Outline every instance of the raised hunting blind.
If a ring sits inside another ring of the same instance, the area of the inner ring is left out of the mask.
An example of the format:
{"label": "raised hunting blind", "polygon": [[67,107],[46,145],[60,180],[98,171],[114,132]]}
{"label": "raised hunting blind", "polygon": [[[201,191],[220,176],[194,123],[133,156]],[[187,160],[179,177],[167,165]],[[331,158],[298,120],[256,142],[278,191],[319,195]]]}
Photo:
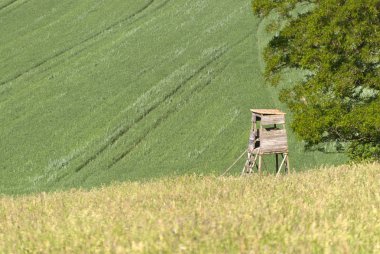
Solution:
{"label": "raised hunting blind", "polygon": [[[263,159],[263,155],[275,155],[276,163],[276,174],[279,174],[283,166],[285,166],[285,172],[289,174],[289,160],[287,136],[285,126],[285,113],[277,109],[251,109],[252,117],[252,127],[250,133],[248,148],[248,157],[242,172],[242,174],[248,174],[253,172],[253,168],[256,167],[259,173],[262,169]],[[281,164],[279,166],[279,156],[282,156]]]}

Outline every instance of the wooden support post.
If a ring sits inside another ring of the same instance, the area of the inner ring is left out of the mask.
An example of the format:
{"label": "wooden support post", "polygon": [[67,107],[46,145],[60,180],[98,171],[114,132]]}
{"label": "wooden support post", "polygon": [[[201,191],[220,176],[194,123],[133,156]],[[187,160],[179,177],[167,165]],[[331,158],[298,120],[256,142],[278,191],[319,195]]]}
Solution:
{"label": "wooden support post", "polygon": [[256,119],[256,114],[253,114],[252,119],[252,129],[255,133],[256,134],[257,127],[256,124],[257,120]]}
{"label": "wooden support post", "polygon": [[286,154],[286,173],[289,174],[290,173],[290,169],[289,158],[288,154]]}
{"label": "wooden support post", "polygon": [[285,156],[282,161],[280,165],[279,169],[276,175],[277,177],[280,173],[281,169],[287,158],[288,157],[286,153]]}
{"label": "wooden support post", "polygon": [[279,170],[279,164],[278,155],[276,152],[275,156],[276,160],[276,172],[275,170],[276,174]]}
{"label": "wooden support post", "polygon": [[259,156],[258,168],[258,172],[261,173],[262,165],[262,155],[261,154],[257,156]]}

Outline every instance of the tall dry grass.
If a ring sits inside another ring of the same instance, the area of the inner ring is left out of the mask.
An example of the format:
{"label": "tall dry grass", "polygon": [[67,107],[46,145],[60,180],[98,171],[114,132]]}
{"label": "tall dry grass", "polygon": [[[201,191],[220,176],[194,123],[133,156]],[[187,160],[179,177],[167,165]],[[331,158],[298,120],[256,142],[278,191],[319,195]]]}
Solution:
{"label": "tall dry grass", "polygon": [[4,196],[0,198],[0,253],[198,253],[380,253],[380,164],[368,164],[356,166],[346,166],[317,170],[280,177],[255,175],[247,178],[229,177],[220,178],[216,177],[187,176],[160,180],[146,183],[126,183],[89,191],[75,190],[59,193],[45,193],[21,197],[10,197]]}

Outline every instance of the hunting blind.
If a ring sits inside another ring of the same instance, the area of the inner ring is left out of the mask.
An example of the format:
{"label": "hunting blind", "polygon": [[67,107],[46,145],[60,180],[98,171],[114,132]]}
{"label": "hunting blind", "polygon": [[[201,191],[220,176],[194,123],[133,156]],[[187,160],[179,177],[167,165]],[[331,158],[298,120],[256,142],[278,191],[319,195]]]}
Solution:
{"label": "hunting blind", "polygon": [[[262,171],[263,157],[265,155],[275,155],[276,163],[276,174],[280,173],[282,167],[285,166],[285,172],[288,173],[290,168],[289,167],[288,147],[286,130],[285,127],[285,113],[275,109],[251,109],[252,117],[252,127],[250,133],[248,148],[248,157],[242,172],[242,174],[253,173],[253,167],[257,168],[258,172]],[[282,156],[281,164],[279,166],[279,156]]]}

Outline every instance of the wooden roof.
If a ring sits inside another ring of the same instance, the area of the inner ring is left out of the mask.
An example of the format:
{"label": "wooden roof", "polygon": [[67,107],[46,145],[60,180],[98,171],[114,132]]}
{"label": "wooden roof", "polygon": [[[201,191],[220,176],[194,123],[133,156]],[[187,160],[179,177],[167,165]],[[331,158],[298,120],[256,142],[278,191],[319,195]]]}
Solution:
{"label": "wooden roof", "polygon": [[284,115],[287,114],[277,109],[251,109],[251,112],[256,114],[263,115]]}

